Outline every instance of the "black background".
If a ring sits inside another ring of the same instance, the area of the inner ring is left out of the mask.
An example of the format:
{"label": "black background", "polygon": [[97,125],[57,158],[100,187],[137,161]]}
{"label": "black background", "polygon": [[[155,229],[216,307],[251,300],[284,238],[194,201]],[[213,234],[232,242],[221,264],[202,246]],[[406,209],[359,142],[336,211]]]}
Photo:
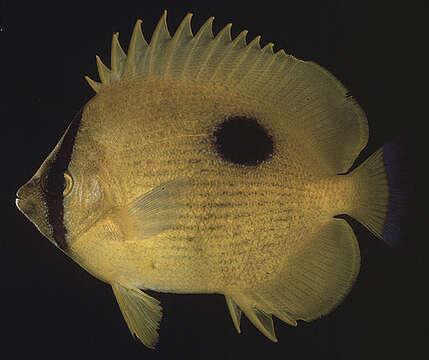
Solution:
{"label": "black background", "polygon": [[[1,354],[7,358],[36,358],[55,359],[72,357],[105,359],[136,356],[147,359],[174,358],[210,359],[273,358],[385,359],[426,358],[425,346],[429,339],[427,300],[428,273],[425,261],[427,256],[426,208],[424,201],[427,191],[424,187],[427,162],[427,108],[428,7],[424,2],[358,1],[247,2],[225,1],[152,1],[111,2],[104,1],[3,1],[0,9],[1,137],[2,171],[1,175],[2,233],[0,240],[1,292],[0,302]],[[350,91],[366,111],[370,127],[370,141],[361,158],[365,158],[392,136],[400,135],[408,140],[412,155],[419,166],[415,176],[418,199],[412,200],[410,230],[402,250],[391,249],[355,223],[354,228],[360,244],[362,260],[361,272],[351,293],[341,305],[329,315],[311,323],[300,322],[299,327],[291,327],[275,319],[278,344],[271,343],[243,317],[241,335],[236,334],[222,295],[204,295],[154,294],[162,303],[165,312],[160,331],[160,343],[156,350],[147,349],[130,335],[109,286],[92,277],[51,245],[14,206],[16,189],[30,178],[57,142],[72,117],[94,93],[82,77],[86,75],[98,80],[94,55],[98,54],[109,65],[111,35],[120,31],[120,40],[126,50],[136,19],[143,18],[143,32],[148,40],[164,8],[168,10],[168,26],[172,33],[187,12],[194,12],[193,29],[197,30],[209,16],[215,16],[215,33],[229,22],[233,23],[233,36],[248,28],[248,40],[262,33],[262,43],[274,41],[276,50],[283,49],[299,58],[315,61],[336,75]]]}

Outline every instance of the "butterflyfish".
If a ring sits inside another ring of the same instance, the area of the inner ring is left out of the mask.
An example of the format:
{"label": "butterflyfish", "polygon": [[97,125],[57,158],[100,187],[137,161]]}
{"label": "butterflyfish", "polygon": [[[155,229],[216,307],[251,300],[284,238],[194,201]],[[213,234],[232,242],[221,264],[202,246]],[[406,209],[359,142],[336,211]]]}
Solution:
{"label": "butterflyfish", "polygon": [[122,49],[116,32],[112,40],[110,69],[96,56],[100,82],[85,77],[95,93],[74,118],[56,146],[32,178],[18,190],[16,205],[46,238],[91,274],[110,285],[130,331],[148,347],[153,348],[157,342],[162,311],[159,301],[145,293],[145,289],[174,293],[211,293],[224,295],[235,328],[239,332],[242,313],[269,339],[276,341],[272,315],[294,327],[298,320],[310,321],[321,317],[336,308],[350,291],[360,269],[360,250],[355,234],[347,221],[337,215],[346,214],[357,220],[379,238],[392,245],[396,244],[394,208],[390,186],[390,152],[388,143],[353,170],[348,171],[368,141],[368,122],[363,110],[334,76],[314,62],[299,60],[281,50],[274,52],[272,42],[261,48],[259,35],[248,43],[245,30],[232,39],[230,23],[214,36],[212,29],[213,17],[209,18],[194,35],[191,26],[191,14],[186,15],[172,37],[167,27],[166,12],[160,18],[149,43],[142,36],[141,20],[137,20],[126,54]]}

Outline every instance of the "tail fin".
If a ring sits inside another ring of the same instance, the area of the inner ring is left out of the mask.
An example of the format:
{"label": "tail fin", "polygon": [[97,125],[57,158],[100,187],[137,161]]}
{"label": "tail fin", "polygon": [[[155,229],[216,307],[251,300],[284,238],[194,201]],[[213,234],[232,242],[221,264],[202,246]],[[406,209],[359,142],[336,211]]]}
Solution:
{"label": "tail fin", "polygon": [[414,198],[414,189],[416,169],[413,157],[411,155],[411,149],[410,144],[406,143],[405,140],[394,139],[386,143],[383,147],[383,159],[385,166],[389,188],[389,199],[387,213],[387,218],[383,228],[382,238],[389,244],[396,247],[400,245],[401,242],[408,232],[407,225],[409,225],[410,215],[410,207],[411,203]]}
{"label": "tail fin", "polygon": [[410,168],[405,146],[399,140],[395,139],[387,143],[380,149],[375,152],[354,171],[352,172],[352,176],[356,178],[358,189],[357,203],[351,215],[354,217],[378,237],[382,239],[391,246],[396,247],[400,246],[403,235],[403,228],[405,224],[408,211],[407,203],[412,191],[412,187],[410,179],[410,173],[406,170]]}

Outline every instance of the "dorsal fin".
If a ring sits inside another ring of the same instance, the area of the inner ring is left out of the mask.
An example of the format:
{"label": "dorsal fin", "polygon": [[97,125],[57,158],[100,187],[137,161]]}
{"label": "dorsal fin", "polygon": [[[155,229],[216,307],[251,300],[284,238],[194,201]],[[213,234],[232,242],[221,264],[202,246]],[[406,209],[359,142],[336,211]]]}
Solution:
{"label": "dorsal fin", "polygon": [[111,61],[111,81],[115,81],[119,80],[122,76],[124,70],[124,66],[126,58],[126,55],[121,46],[118,39],[119,33],[115,33],[113,36],[112,40]]}
{"label": "dorsal fin", "polygon": [[[234,40],[231,36],[231,23],[227,24],[215,37],[212,28],[214,17],[209,17],[194,36],[192,32],[191,25],[192,13],[187,14],[182,21],[173,36],[170,35],[167,25],[167,13],[165,10],[155,29],[149,45],[145,40],[141,29],[142,20],[137,21],[133,31],[127,54],[122,50],[118,40],[118,33],[113,34],[111,56],[111,70],[103,64],[100,58],[96,56],[98,69],[101,85],[88,77],[85,78],[96,92],[101,91],[103,87],[120,81],[124,78],[135,75],[144,76],[177,77],[184,76],[201,79],[210,79],[214,81],[220,81],[225,78],[222,66],[237,69],[241,64],[245,65],[250,63],[254,65],[252,60],[256,56],[265,57],[274,55],[272,43],[267,44],[262,50],[260,46],[260,35],[253,39],[250,43],[246,45],[246,38],[247,30],[242,31]],[[229,82],[234,83],[237,77],[242,75],[238,70],[235,76],[229,76]],[[276,59],[289,57],[284,52],[280,51]]]}
{"label": "dorsal fin", "polygon": [[166,12],[164,12],[155,29],[149,45],[144,38],[141,29],[141,19],[136,23],[126,56],[119,44],[117,32],[112,38],[111,71],[107,68],[97,55],[97,65],[101,84],[86,77],[89,84],[96,92],[136,77],[143,82],[149,79],[189,79],[210,86],[215,85],[225,87],[277,111],[290,129],[320,151],[321,158],[333,173],[345,173],[368,141],[368,127],[366,117],[359,105],[349,96],[347,91],[335,77],[315,63],[303,61],[287,54],[282,50],[274,52],[272,42],[260,48],[260,36],[255,37],[248,45],[246,41],[246,31],[242,31],[235,39],[231,39],[231,24],[227,24],[215,37],[212,29],[213,17],[210,17],[193,36],[191,28],[192,14],[187,14],[172,37],[167,27]]}
{"label": "dorsal fin", "polygon": [[128,75],[128,74],[133,75],[137,72],[137,66],[145,57],[148,45],[144,37],[142,32],[141,27],[142,20],[137,20],[132,35],[128,50],[127,60],[126,58],[124,73]]}

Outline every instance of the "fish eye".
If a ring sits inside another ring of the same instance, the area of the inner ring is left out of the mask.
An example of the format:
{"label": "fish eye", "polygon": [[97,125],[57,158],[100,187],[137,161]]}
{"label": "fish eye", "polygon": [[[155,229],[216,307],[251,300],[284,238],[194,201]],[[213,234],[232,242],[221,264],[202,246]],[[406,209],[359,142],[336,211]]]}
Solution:
{"label": "fish eye", "polygon": [[51,172],[45,172],[41,177],[41,186],[44,192],[48,195],[57,197],[61,196],[65,196],[70,193],[73,185],[73,180],[71,176],[67,172],[63,173]]}
{"label": "fish eye", "polygon": [[65,196],[70,193],[71,190],[73,185],[73,180],[71,176],[66,172],[65,171],[64,176],[65,184],[63,192],[63,196]]}

